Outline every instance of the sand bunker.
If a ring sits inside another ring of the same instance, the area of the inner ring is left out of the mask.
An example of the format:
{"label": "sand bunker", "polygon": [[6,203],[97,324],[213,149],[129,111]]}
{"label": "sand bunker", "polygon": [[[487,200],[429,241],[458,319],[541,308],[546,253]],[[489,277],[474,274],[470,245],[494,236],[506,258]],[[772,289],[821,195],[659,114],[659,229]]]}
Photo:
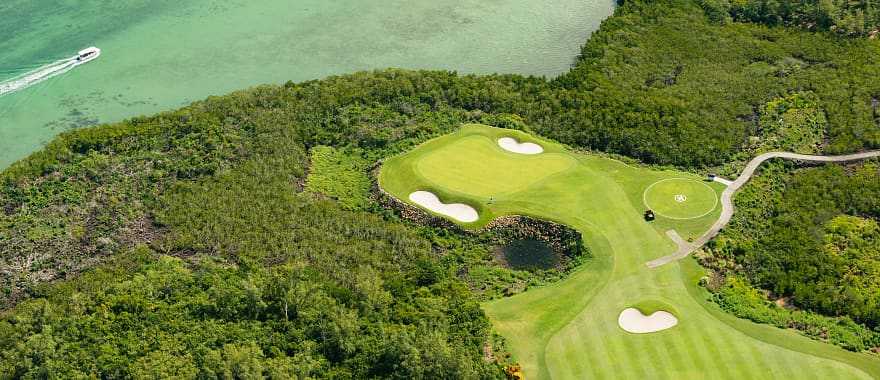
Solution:
{"label": "sand bunker", "polygon": [[618,321],[620,327],[626,331],[632,333],[651,333],[671,328],[678,324],[678,319],[673,315],[665,311],[658,311],[648,316],[643,315],[641,311],[635,308],[627,308],[621,312]]}
{"label": "sand bunker", "polygon": [[540,145],[528,142],[524,143],[520,143],[516,140],[509,137],[505,137],[498,139],[498,145],[502,148],[508,151],[521,154],[538,154],[544,151]]}
{"label": "sand bunker", "polygon": [[476,221],[479,217],[477,211],[472,207],[468,205],[459,203],[446,204],[441,202],[435,194],[427,191],[417,191],[409,194],[409,199],[415,203],[432,211],[452,218],[459,221],[468,223]]}

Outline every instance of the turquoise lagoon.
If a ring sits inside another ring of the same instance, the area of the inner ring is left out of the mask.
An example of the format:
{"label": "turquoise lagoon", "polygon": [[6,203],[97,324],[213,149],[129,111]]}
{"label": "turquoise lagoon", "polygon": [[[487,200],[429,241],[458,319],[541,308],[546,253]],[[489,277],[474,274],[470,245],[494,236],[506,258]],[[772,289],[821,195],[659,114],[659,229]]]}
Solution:
{"label": "turquoise lagoon", "polygon": [[299,81],[377,68],[439,69],[470,73],[514,73],[552,77],[568,70],[586,39],[613,10],[614,0],[577,1],[573,0],[263,0],[257,1],[169,0],[5,0],[0,9],[0,82],[35,68],[72,55],[84,47],[97,46],[104,50],[101,58],[16,93],[0,96],[0,167],[5,167],[40,147],[58,133],[71,129],[175,108],[199,99],[264,83]]}

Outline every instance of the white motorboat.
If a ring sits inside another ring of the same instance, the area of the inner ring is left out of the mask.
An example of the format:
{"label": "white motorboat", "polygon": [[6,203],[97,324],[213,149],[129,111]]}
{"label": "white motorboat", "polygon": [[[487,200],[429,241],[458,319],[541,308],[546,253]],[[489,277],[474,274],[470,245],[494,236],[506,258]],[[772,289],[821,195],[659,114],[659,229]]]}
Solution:
{"label": "white motorboat", "polygon": [[0,82],[0,96],[18,91],[56,76],[61,75],[73,69],[78,66],[95,59],[99,57],[101,53],[100,49],[96,47],[90,47],[80,51],[74,56],[65,58],[48,64],[22,74],[6,81]]}
{"label": "white motorboat", "polygon": [[77,65],[85,63],[95,59],[99,57],[101,53],[100,49],[96,47],[89,47],[78,52],[76,59],[76,63]]}

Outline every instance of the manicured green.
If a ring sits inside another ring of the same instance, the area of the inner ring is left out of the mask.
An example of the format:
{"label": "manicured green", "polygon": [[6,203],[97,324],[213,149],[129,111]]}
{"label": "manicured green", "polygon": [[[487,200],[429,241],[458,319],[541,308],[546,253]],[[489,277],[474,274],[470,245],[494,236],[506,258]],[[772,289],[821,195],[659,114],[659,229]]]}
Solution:
{"label": "manicured green", "polygon": [[[417,149],[386,160],[379,176],[379,182],[383,189],[407,202],[410,193],[420,190],[433,191],[446,203],[465,203],[477,209],[481,218],[476,222],[464,225],[475,228],[484,225],[496,216],[518,213],[530,214],[529,210],[521,210],[518,205],[533,202],[531,194],[541,191],[552,198],[571,191],[567,187],[580,189],[586,197],[601,197],[605,193],[593,178],[603,175],[595,172],[608,170],[619,173],[621,168],[634,169],[614,160],[592,156],[573,155],[561,145],[515,130],[491,128],[484,125],[473,124],[464,126],[457,132],[428,141]],[[653,184],[670,182],[684,186],[661,187],[661,191],[672,191],[664,202],[654,201],[669,209],[678,207],[673,195],[683,191],[692,200],[684,202],[689,208],[674,215],[686,215],[689,223],[681,223],[677,219],[659,217],[657,229],[681,228],[686,236],[693,237],[695,231],[691,223],[707,223],[720,211],[711,205],[717,198],[716,191],[721,185],[702,183],[700,178],[692,174],[665,172],[645,172],[635,176],[620,179],[640,189],[638,193],[621,195],[634,202],[643,203],[643,193]],[[498,145],[497,139],[510,136],[521,142],[532,142],[541,145],[545,151],[534,156],[509,152]],[[637,206],[639,213],[645,207]]]}
{"label": "manicured green", "polygon": [[415,172],[429,182],[442,184],[450,190],[481,197],[491,197],[523,190],[547,177],[566,170],[577,162],[565,155],[557,154],[524,155],[504,151],[491,140],[481,136],[468,136],[448,144],[440,145],[420,158],[415,164]]}
{"label": "manicured green", "polygon": [[656,214],[673,219],[689,219],[698,218],[712,212],[718,205],[718,197],[714,190],[707,184],[692,179],[678,178],[671,178],[656,182],[647,188],[644,193],[644,203],[646,207],[653,210]]}
{"label": "manicured green", "polygon": [[[661,179],[699,176],[648,170],[593,155],[573,155],[547,142],[548,154],[567,154],[578,162],[572,168],[529,178],[519,184],[497,181],[487,191],[511,189],[490,206],[485,196],[447,191],[419,176],[394,178],[402,185],[435,186],[442,197],[473,202],[487,221],[496,214],[523,213],[564,222],[582,230],[593,257],[563,263],[561,270],[514,271],[499,265],[491,239],[401,222],[393,212],[365,200],[363,165],[404,152],[470,122],[535,132],[581,150],[626,154],[624,161],[676,165],[697,170],[723,164],[726,176],[757,152],[768,149],[837,153],[880,147],[880,40],[751,24],[711,22],[697,3],[687,0],[625,0],[584,46],[572,72],[553,79],[507,75],[478,76],[436,71],[383,70],[246,90],[196,103],[181,110],[65,133],[0,176],[0,378],[120,378],[188,376],[354,378],[490,378],[503,376],[498,365],[484,360],[488,344],[502,365],[510,362],[502,347],[510,347],[531,377],[678,378],[846,378],[849,364],[879,378],[876,355],[857,354],[774,327],[740,319],[718,307],[696,283],[706,273],[692,260],[649,271],[642,264],[675,248],[663,233],[674,227],[685,239],[701,235],[718,211],[698,219],[642,221],[644,189]],[[876,267],[869,222],[824,223],[843,212],[877,219],[876,196],[858,186],[830,187],[848,176],[841,169],[822,176],[783,208],[739,207],[740,223],[778,224],[770,218],[792,213],[801,220],[766,237],[772,243],[826,235],[843,260],[826,261],[813,244],[768,246],[751,253],[767,282],[778,275],[815,288],[787,289],[819,302],[827,289],[848,295],[877,288],[869,276],[847,272]],[[640,337],[622,336],[615,319],[622,308],[631,306],[672,308],[683,322],[672,330]],[[95,105],[112,97],[127,108],[126,98],[91,93],[58,109],[71,114],[34,131],[94,123]],[[75,89],[78,80],[112,67],[103,59],[52,83]],[[491,339],[489,319],[476,302],[524,292],[484,306],[508,344]],[[739,194],[739,205],[780,202],[774,193]],[[484,129],[482,134],[505,133],[522,140],[544,142],[521,132]],[[830,304],[853,306],[847,313],[862,316],[871,301]],[[499,159],[487,167],[513,169],[526,162],[522,156],[515,166]],[[499,172],[467,173],[474,183]],[[848,197],[873,207],[865,209],[840,202]],[[534,59],[534,49],[504,52]],[[18,108],[31,125],[34,106]],[[804,264],[798,271],[778,271],[791,263]],[[794,205],[819,206],[814,216]],[[452,189],[452,177],[433,179]],[[566,34],[583,32],[582,25],[571,25]],[[135,104],[152,110],[166,102]],[[536,289],[568,274],[566,281]],[[36,140],[17,145],[29,151]]]}
{"label": "manicured green", "polygon": [[[648,260],[673,252],[675,245],[662,233],[666,228],[676,228],[678,221],[660,218],[655,225],[642,219],[642,195],[647,187],[660,180],[672,178],[702,179],[694,174],[634,167],[607,158],[572,153],[560,146],[543,140],[533,140],[541,143],[550,154],[567,155],[579,164],[518,191],[497,197],[492,204],[481,203],[482,218],[478,224],[488,222],[488,215],[527,214],[563,222],[581,230],[594,257],[565,280],[511,297],[484,303],[484,309],[529,378],[783,378],[866,378],[880,374],[875,359],[828,345],[802,345],[810,340],[792,332],[773,331],[771,339],[761,329],[757,334],[722,320],[709,311],[701,294],[688,289],[696,285],[696,279],[685,275],[679,262],[653,269],[644,266]],[[519,132],[472,125],[454,133],[431,141],[407,153],[388,160],[382,170],[380,183],[391,193],[400,196],[426,186],[454,197],[456,201],[481,202],[485,200],[462,189],[448,190],[445,183],[429,181],[408,169],[446,145],[456,146],[457,141],[479,137],[493,142],[499,136],[514,134],[528,140]],[[676,329],[645,335],[627,334],[617,326],[617,317],[624,308],[636,306],[656,311],[663,304],[680,318]],[[451,188],[492,175],[495,171],[465,172],[468,177],[450,182]],[[718,215],[717,210],[698,220],[704,230]],[[525,159],[497,151],[498,159],[519,160]],[[709,184],[718,193],[720,185]],[[813,351],[799,350],[800,346],[808,347]],[[475,153],[482,158],[490,152]]]}

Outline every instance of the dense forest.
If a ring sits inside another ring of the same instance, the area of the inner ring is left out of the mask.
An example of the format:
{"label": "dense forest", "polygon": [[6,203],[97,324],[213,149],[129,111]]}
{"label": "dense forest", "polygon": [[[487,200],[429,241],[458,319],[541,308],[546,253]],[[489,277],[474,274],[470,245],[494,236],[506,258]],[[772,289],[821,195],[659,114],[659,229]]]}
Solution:
{"label": "dense forest", "polygon": [[[880,346],[880,269],[880,230],[876,221],[880,214],[880,167],[876,161],[849,167],[831,165],[815,168],[798,169],[777,163],[743,189],[736,201],[738,210],[730,226],[710,246],[710,254],[701,258],[716,273],[708,287],[718,292],[717,299],[724,307],[750,319],[797,328],[852,349],[859,350]],[[800,309],[812,311],[833,318],[823,318],[796,311]],[[761,293],[754,288],[766,290]]]}
{"label": "dense forest", "polygon": [[876,222],[865,217],[880,218],[880,169],[875,165],[864,165],[848,175],[840,166],[831,166],[821,169],[808,171],[794,177],[786,184],[781,203],[772,212],[773,216],[753,249],[743,252],[743,265],[759,285],[781,295],[791,295],[796,304],[832,315],[850,315],[856,320],[874,326],[880,325],[880,291],[880,242]]}
{"label": "dense forest", "polygon": [[556,79],[553,84],[559,91],[554,105],[547,106],[549,114],[529,112],[538,132],[569,144],[619,153],[649,162],[691,167],[718,165],[728,160],[749,145],[752,139],[761,138],[760,110],[768,102],[798,92],[813,92],[829,127],[824,132],[823,151],[844,152],[880,146],[880,128],[877,123],[880,88],[880,43],[866,38],[844,38],[828,33],[807,33],[793,29],[739,23],[717,24],[710,22],[696,3],[675,2],[628,2],[594,34],[584,47],[578,65],[568,74]]}
{"label": "dense forest", "polygon": [[[437,236],[369,213],[345,210],[339,203],[302,192],[309,164],[308,145],[320,142],[378,147],[394,141],[403,147],[430,135],[447,132],[473,115],[443,106],[399,112],[384,104],[331,107],[346,94],[323,82],[300,85],[264,87],[211,99],[172,113],[68,133],[4,173],[2,245],[4,304],[20,303],[0,321],[1,371],[13,377],[37,377],[44,373],[108,377],[248,377],[259,374],[277,378],[322,377],[362,378],[394,374],[406,378],[489,378],[502,376],[498,365],[484,359],[484,346],[490,344],[489,325],[467,283],[455,275],[455,262],[443,263],[434,250],[456,244],[457,257],[470,258],[467,239]],[[326,107],[337,112],[336,125],[380,126],[388,133],[338,133],[307,121],[320,112],[301,111],[327,95]],[[428,80],[429,74],[387,72],[359,76],[376,84],[399,77]],[[56,279],[71,279],[56,286],[46,282]],[[437,73],[436,79],[453,78],[450,74]]]}
{"label": "dense forest", "polygon": [[[880,45],[876,40],[739,22],[717,22],[699,3],[674,1],[625,1],[586,44],[571,72],[551,80],[510,75],[474,76],[447,72],[390,70],[358,73],[302,83],[263,86],[201,101],[179,110],[66,133],[0,174],[0,319],[0,378],[71,377],[134,378],[178,377],[499,378],[506,363],[503,341],[493,336],[477,301],[518,292],[563,275],[571,267],[537,271],[503,267],[488,239],[412,225],[375,206],[366,194],[367,166],[470,121],[532,131],[578,148],[624,154],[649,163],[698,168],[720,165],[758,150],[784,147],[837,153],[880,147]],[[827,198],[787,199],[787,192],[771,199],[787,212],[763,221],[772,233],[760,237],[767,246],[730,254],[749,281],[792,299],[798,306],[876,326],[875,257],[878,205],[869,198],[848,198],[851,189],[876,189],[876,166],[853,173],[831,168],[795,184]],[[799,241],[807,243],[785,258],[774,254]],[[824,202],[812,212],[802,202]],[[786,273],[792,264],[805,270]],[[813,288],[798,287],[808,279]]]}
{"label": "dense forest", "polygon": [[747,0],[743,1],[711,0],[702,0],[701,4],[715,21],[728,21],[732,20],[757,22],[773,26],[787,25],[814,30],[829,30],[843,35],[860,36],[868,35],[876,38],[880,32],[880,3],[874,0],[845,1],[841,0],[821,1],[814,0],[806,1]]}

